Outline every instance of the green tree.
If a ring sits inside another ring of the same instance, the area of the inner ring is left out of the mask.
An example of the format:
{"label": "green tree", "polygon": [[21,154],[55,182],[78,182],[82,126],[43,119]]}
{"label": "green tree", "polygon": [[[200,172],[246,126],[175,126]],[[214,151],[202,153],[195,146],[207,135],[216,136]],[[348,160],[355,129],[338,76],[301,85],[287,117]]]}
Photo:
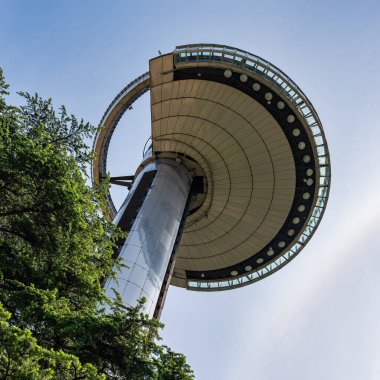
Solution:
{"label": "green tree", "polygon": [[8,322],[10,314],[5,312],[0,303],[0,375],[2,379],[38,379],[42,380],[53,379],[78,379],[99,380],[106,379],[106,375],[99,375],[96,369],[93,365],[89,364],[82,365],[77,357],[67,354],[62,351],[49,350],[44,348],[37,344],[37,340],[34,338],[29,330],[10,326]]}
{"label": "green tree", "polygon": [[[183,356],[157,344],[161,323],[142,314],[142,302],[135,308],[125,308],[119,298],[113,301],[106,298],[101,285],[103,280],[112,273],[113,266],[118,263],[112,258],[116,242],[120,237],[120,231],[102,216],[101,210],[105,205],[106,184],[96,189],[87,185],[86,167],[91,164],[92,152],[84,142],[96,131],[94,127],[68,114],[63,106],[56,115],[51,100],[43,100],[37,95],[22,94],[27,104],[21,107],[7,105],[5,99],[8,87],[0,70],[0,301],[4,308],[2,326],[6,339],[0,340],[1,366],[12,368],[13,378],[37,379],[50,377],[66,379],[83,378],[101,378],[101,374],[111,379],[193,379],[192,372]],[[11,361],[7,357],[8,351],[13,353]],[[17,350],[22,359],[15,359]]]}

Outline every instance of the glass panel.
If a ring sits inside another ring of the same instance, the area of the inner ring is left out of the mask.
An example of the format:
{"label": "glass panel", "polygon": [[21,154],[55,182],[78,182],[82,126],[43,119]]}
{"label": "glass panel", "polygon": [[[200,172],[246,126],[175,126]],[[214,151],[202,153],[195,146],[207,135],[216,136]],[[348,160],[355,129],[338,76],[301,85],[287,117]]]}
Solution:
{"label": "glass panel", "polygon": [[317,218],[311,217],[309,221],[308,225],[312,227],[315,227],[318,221],[318,220]]}
{"label": "glass panel", "polygon": [[129,282],[126,287],[122,295],[122,297],[125,303],[127,303],[132,306],[135,306],[142,293],[142,289],[139,287],[130,282]]}
{"label": "glass panel", "polygon": [[210,56],[208,52],[204,53],[201,53],[199,57],[199,60],[202,61],[206,61],[210,60],[211,57]]}
{"label": "glass panel", "polygon": [[250,61],[246,61],[244,67],[244,68],[248,68],[248,69],[253,71],[254,69],[254,65],[255,65],[254,63]]}
{"label": "glass panel", "polygon": [[302,246],[298,243],[297,242],[294,246],[294,248],[298,251],[301,247]]}
{"label": "glass panel", "polygon": [[246,276],[245,275],[242,279],[242,283],[245,283],[249,281],[249,278]]}
{"label": "glass panel", "polygon": [[327,192],[327,188],[325,187],[321,187],[319,190],[318,195],[322,197],[325,197]]}
{"label": "glass panel", "polygon": [[317,126],[319,125],[316,125],[312,127],[311,128],[313,135],[320,135],[321,133],[321,131],[319,127]]}
{"label": "glass panel", "polygon": [[257,71],[258,70],[262,72],[264,72],[265,69],[261,66],[258,65],[257,67]]}
{"label": "glass panel", "polygon": [[284,257],[281,256],[278,260],[275,260],[281,265],[282,264],[286,261]]}
{"label": "glass panel", "polygon": [[312,214],[313,217],[319,217],[321,213],[321,208],[315,208]]}
{"label": "glass panel", "polygon": [[328,168],[325,166],[321,167],[320,168],[320,175],[323,176],[327,176],[328,174]]}
{"label": "glass panel", "polygon": [[317,148],[318,156],[321,156],[325,155],[325,149],[323,145],[322,146],[318,146]]}
{"label": "glass panel", "polygon": [[313,125],[315,122],[315,118],[311,115],[307,117],[307,122],[309,125]]}
{"label": "glass panel", "polygon": [[314,139],[316,143],[316,145],[322,145],[324,143],[323,139],[321,135],[317,136],[315,136]]}
{"label": "glass panel", "polygon": [[146,281],[148,273],[147,271],[138,265],[135,265],[133,268],[129,278],[129,281],[142,288]]}
{"label": "glass panel", "polygon": [[305,106],[301,108],[301,113],[304,115],[308,115],[310,113],[310,109],[306,106]]}

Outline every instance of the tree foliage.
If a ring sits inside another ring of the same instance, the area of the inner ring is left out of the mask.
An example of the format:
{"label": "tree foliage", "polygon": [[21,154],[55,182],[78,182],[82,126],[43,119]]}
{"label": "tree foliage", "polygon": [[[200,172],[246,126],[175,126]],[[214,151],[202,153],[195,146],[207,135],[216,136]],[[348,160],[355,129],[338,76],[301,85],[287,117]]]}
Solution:
{"label": "tree foliage", "polygon": [[68,114],[62,106],[57,115],[50,100],[43,100],[37,94],[19,93],[25,98],[26,106],[18,107],[7,105],[5,99],[8,88],[0,69],[0,302],[1,337],[0,344],[0,377],[19,379],[80,379],[124,379],[191,380],[194,376],[184,356],[156,343],[162,325],[142,313],[142,302],[135,308],[125,308],[119,298],[113,301],[106,298],[101,283],[111,273],[114,265],[113,249],[121,234],[116,227],[103,218],[100,210],[105,203],[105,187],[94,188],[87,185],[86,168],[91,163],[92,153],[85,142],[95,131],[94,127]]}
{"label": "tree foliage", "polygon": [[107,376],[98,374],[96,368],[91,364],[82,365],[77,357],[67,354],[61,350],[57,351],[46,349],[40,346],[29,330],[16,327],[9,325],[8,320],[11,314],[5,312],[3,307],[0,304],[0,375],[2,379],[38,379],[42,380],[53,379],[73,379],[104,380]]}

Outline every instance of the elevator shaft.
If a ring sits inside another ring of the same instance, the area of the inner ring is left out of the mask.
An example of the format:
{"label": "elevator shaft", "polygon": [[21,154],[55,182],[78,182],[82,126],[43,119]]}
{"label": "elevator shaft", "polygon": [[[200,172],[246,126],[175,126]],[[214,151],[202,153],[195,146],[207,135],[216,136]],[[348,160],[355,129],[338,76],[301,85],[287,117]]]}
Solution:
{"label": "elevator shaft", "polygon": [[155,311],[158,299],[163,300],[167,289],[167,282],[174,263],[175,250],[186,218],[186,207],[192,181],[192,177],[184,166],[174,160],[168,159],[161,159],[150,163],[144,167],[135,180],[127,197],[114,220],[114,223],[127,233],[126,239],[121,243],[116,256],[122,259],[122,264],[126,265],[117,270],[116,278],[109,278],[105,284],[106,294],[111,298],[115,297],[113,289],[118,292],[127,306],[135,306],[140,298],[145,297],[146,301],[144,311],[151,316],[160,314]]}

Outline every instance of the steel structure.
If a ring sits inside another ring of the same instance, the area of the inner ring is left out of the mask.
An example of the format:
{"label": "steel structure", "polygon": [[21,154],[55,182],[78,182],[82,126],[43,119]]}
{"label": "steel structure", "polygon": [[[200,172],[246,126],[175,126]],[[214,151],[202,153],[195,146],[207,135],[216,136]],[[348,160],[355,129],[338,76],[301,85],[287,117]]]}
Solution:
{"label": "steel structure", "polygon": [[159,318],[169,284],[202,291],[225,290],[249,284],[265,277],[281,268],[299,253],[314,233],[324,213],[329,192],[330,176],[330,163],[328,149],[320,120],[312,104],[298,86],[278,68],[260,57],[238,49],[221,45],[198,44],[177,47],[173,52],[150,59],[149,71],[132,82],[117,95],[104,114],[94,145],[95,155],[93,174],[94,183],[99,183],[107,174],[106,164],[108,148],[113,132],[122,116],[142,94],[150,90],[152,129],[151,140],[144,149],[144,158],[134,175],[110,178],[112,182],[130,187],[127,198],[117,213],[110,196],[108,216],[129,234],[116,254],[123,257],[128,267],[119,272],[117,280],[109,279],[106,285],[107,292],[112,296],[112,288],[119,292],[127,304],[133,305],[140,296],[147,298],[147,312]]}

